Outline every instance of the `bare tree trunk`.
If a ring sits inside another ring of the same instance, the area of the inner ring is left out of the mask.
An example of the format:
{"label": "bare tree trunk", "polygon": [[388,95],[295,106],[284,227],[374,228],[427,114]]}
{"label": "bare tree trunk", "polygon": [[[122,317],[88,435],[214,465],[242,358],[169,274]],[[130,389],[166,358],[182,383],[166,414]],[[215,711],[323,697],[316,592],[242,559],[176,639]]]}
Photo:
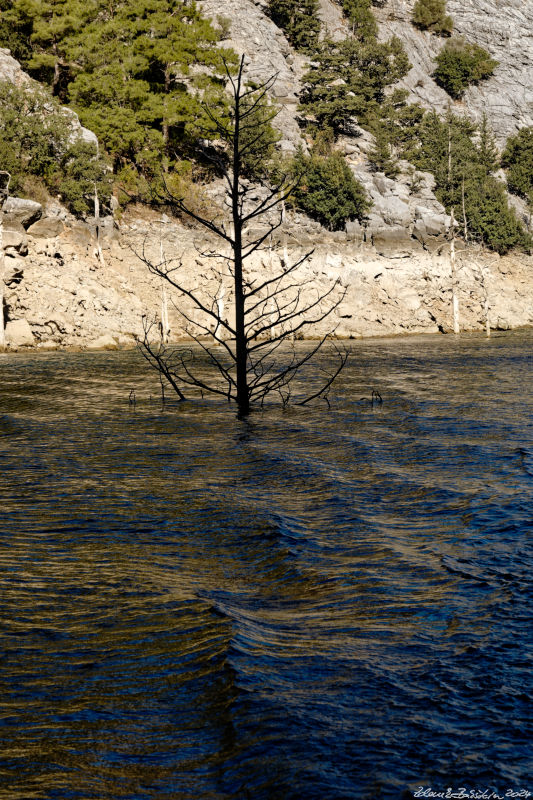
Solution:
{"label": "bare tree trunk", "polygon": [[243,273],[242,215],[240,206],[241,144],[240,138],[241,94],[242,70],[238,74],[235,96],[235,127],[233,139],[232,177],[231,188],[232,217],[234,236],[233,242],[234,264],[235,312],[236,384],[237,403],[240,413],[244,414],[248,413],[250,406],[247,371],[248,351],[248,346],[245,323],[245,303]]}
{"label": "bare tree trunk", "polygon": [[[161,335],[163,344],[168,344],[170,329],[168,315],[168,302],[165,283],[162,277],[161,282]],[[161,220],[160,231],[160,262],[162,269],[165,262],[165,256],[163,248],[162,229],[163,220]]]}
{"label": "bare tree trunk", "polygon": [[465,205],[465,187],[464,174],[462,180],[462,211],[463,215],[464,237],[466,243],[468,240],[468,232],[466,212]]}
{"label": "bare tree trunk", "polygon": [[96,182],[95,181],[94,188],[94,213],[95,219],[96,237],[97,243],[96,250],[97,256],[101,266],[105,268],[105,263],[101,246],[100,235],[100,208],[99,199]]}
{"label": "bare tree trunk", "polygon": [[460,333],[458,289],[455,243],[455,223],[454,210],[452,207],[451,212],[450,232],[451,230],[450,251],[451,279],[452,285],[452,301],[453,329],[455,335]]}

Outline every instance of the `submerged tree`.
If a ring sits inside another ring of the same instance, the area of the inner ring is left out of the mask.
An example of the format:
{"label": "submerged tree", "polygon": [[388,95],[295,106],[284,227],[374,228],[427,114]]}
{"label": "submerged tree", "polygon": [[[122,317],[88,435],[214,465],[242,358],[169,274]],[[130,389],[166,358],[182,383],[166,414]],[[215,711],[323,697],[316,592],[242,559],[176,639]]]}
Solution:
{"label": "submerged tree", "polygon": [[[214,368],[214,377],[206,378],[192,350],[164,344],[162,326],[145,319],[145,333],[140,345],[141,351],[151,366],[168,381],[182,400],[187,387],[223,396],[237,404],[240,413],[247,413],[252,404],[262,404],[266,397],[275,392],[285,404],[290,399],[290,382],[331,337],[331,332],[322,336],[305,352],[297,352],[294,342],[305,329],[322,322],[339,306],[345,294],[337,279],[322,293],[308,280],[301,281],[295,272],[311,255],[311,251],[291,264],[286,257],[280,260],[280,267],[260,276],[249,268],[252,255],[267,250],[273,234],[283,225],[284,204],[296,185],[285,175],[272,182],[264,179],[252,185],[245,174],[255,174],[272,139],[271,123],[277,112],[269,105],[268,95],[276,76],[258,86],[249,86],[244,81],[244,56],[235,75],[228,69],[230,100],[227,113],[214,112],[206,104],[205,111],[211,125],[204,132],[206,154],[217,166],[224,179],[229,221],[216,216],[203,216],[187,206],[183,199],[168,194],[167,201],[173,209],[189,216],[206,229],[223,245],[225,252],[210,251],[209,255],[223,264],[221,268],[214,267],[216,290],[206,299],[196,286],[188,287],[179,262],[169,262],[163,257],[156,263],[144,253],[138,254],[153,274],[161,279],[192,307],[194,316],[179,301],[174,305],[184,322],[184,327]],[[308,396],[298,399],[300,405],[325,394],[345,364],[347,355],[334,344],[335,364]],[[225,293],[231,291],[231,315],[225,314]],[[265,226],[252,228],[259,221]]]}

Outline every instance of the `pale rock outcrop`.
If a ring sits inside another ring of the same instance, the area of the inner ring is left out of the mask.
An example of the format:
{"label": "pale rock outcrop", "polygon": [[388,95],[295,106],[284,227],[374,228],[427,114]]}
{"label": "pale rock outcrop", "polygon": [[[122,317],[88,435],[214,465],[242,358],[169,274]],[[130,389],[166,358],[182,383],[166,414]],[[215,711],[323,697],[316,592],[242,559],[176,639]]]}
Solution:
{"label": "pale rock outcrop", "polygon": [[7,345],[14,348],[32,346],[35,344],[35,339],[31,328],[26,319],[16,319],[8,322],[5,328],[5,340]]}
{"label": "pale rock outcrop", "polygon": [[10,214],[3,214],[3,242],[5,253],[18,253],[25,255],[28,250],[28,239],[25,228]]}
{"label": "pale rock outcrop", "polygon": [[374,9],[381,23],[381,35],[384,39],[395,34],[403,41],[413,67],[403,83],[415,100],[444,114],[449,104],[459,113],[466,113],[478,123],[485,112],[500,144],[521,127],[533,125],[533,3],[529,0],[447,0],[447,10],[453,19],[455,33],[483,47],[499,62],[491,78],[469,88],[460,102],[452,102],[446,92],[436,85],[431,76],[435,68],[434,59],[446,40],[414,28],[410,20],[415,0],[389,0],[382,9]]}
{"label": "pale rock outcrop", "polygon": [[118,350],[118,343],[115,337],[108,333],[104,333],[96,339],[90,342],[86,345],[87,349],[92,350]]}

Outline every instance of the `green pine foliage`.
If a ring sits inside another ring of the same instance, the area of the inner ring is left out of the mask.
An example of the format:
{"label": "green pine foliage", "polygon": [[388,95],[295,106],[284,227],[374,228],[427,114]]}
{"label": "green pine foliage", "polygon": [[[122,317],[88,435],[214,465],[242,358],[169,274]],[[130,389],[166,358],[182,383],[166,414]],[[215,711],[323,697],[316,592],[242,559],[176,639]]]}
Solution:
{"label": "green pine foliage", "polygon": [[372,170],[376,172],[383,172],[388,178],[393,178],[399,174],[400,170],[398,165],[398,161],[387,130],[385,126],[381,124],[375,132],[375,142],[373,147],[368,153],[368,158]]}
{"label": "green pine foliage", "polygon": [[301,108],[316,123],[318,128],[330,127],[336,135],[349,131],[353,118],[365,128],[374,120],[382,118],[387,88],[408,73],[410,65],[401,41],[395,37],[387,42],[380,42],[372,38],[366,43],[351,37],[339,42],[326,40],[320,45],[309,70],[304,77],[304,86],[301,97]]}
{"label": "green pine foliage", "polygon": [[349,22],[352,35],[361,41],[366,41],[377,38],[378,26],[372,11],[372,4],[371,0],[340,0],[343,11]]}
{"label": "green pine foliage", "polygon": [[453,20],[446,12],[446,0],[416,0],[412,14],[412,21],[415,26],[423,30],[427,30],[439,36],[447,36],[451,35],[453,28]]}
{"label": "green pine foliage", "polygon": [[[187,0],[116,0],[112,3],[102,0],[11,0],[8,16],[15,40],[23,39],[21,31],[32,43],[21,62],[35,78],[49,83],[56,95],[75,109],[84,125],[94,131],[110,156],[119,182],[125,177],[133,199],[148,199],[150,182],[194,153],[202,121],[201,98],[207,93],[215,104],[224,102],[224,59],[230,66],[236,62],[235,54],[217,45],[224,31],[202,17],[194,3]],[[137,188],[131,180],[135,173],[138,177]],[[5,34],[5,25],[0,27],[0,37]]]}
{"label": "green pine foliage", "polygon": [[68,113],[43,89],[25,90],[6,83],[0,83],[0,167],[11,173],[10,191],[14,194],[24,195],[28,176],[36,176],[42,180],[49,191],[55,194],[60,193],[65,204],[72,212],[80,215],[90,211],[96,184],[102,204],[109,202],[111,190],[111,181],[107,165],[97,154],[95,146],[81,141],[72,141],[72,129]]}
{"label": "green pine foliage", "polygon": [[363,187],[354,177],[340,152],[325,156],[314,153],[307,156],[300,150],[295,157],[292,168],[300,178],[293,198],[297,205],[310,216],[332,231],[342,229],[348,220],[363,220],[370,206]]}
{"label": "green pine foliage", "polygon": [[17,3],[17,0],[0,0],[0,45],[10,50],[13,57],[23,64],[27,64],[32,54],[30,39],[33,27],[33,18],[30,5]]}
{"label": "green pine foliage", "polygon": [[493,176],[499,166],[496,148],[486,120],[482,123],[480,131],[469,121],[450,112],[441,120],[435,111],[425,115],[414,136],[410,147],[405,147],[404,154],[419,170],[432,172],[436,180],[436,195],[449,213],[453,207],[455,216],[462,228],[466,219],[469,236],[498,252],[503,254],[516,247],[530,247],[529,239],[516,216],[508,204],[504,185]]}
{"label": "green pine foliage", "polygon": [[282,28],[290,44],[297,50],[304,53],[311,53],[317,45],[320,31],[320,21],[318,15],[319,5],[317,0],[269,0],[267,8],[270,17],[278,27]]}
{"label": "green pine foliage", "polygon": [[533,127],[524,127],[515,135],[508,138],[501,160],[502,166],[506,169],[509,189],[527,201],[529,208],[533,208]]}
{"label": "green pine foliage", "polygon": [[466,42],[462,37],[454,37],[445,44],[436,58],[437,66],[433,74],[436,82],[454,99],[460,99],[468,87],[490,77],[498,64],[485,49],[478,45]]}

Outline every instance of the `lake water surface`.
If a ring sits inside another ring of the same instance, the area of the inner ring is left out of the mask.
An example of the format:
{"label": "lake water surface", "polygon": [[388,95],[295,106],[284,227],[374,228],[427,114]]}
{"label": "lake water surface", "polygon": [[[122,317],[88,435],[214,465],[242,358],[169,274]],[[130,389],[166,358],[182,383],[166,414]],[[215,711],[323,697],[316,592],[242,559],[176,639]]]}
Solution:
{"label": "lake water surface", "polygon": [[[533,789],[531,782],[531,535],[533,528],[533,335],[531,331],[493,336],[428,337],[351,343],[352,358],[325,407],[269,408],[240,421],[231,406],[209,401],[159,406],[157,382],[136,353],[0,355],[0,798],[234,800],[389,800],[414,797],[421,786],[440,793],[451,787],[505,793]],[[381,391],[383,405],[370,405],[371,388]],[[128,405],[129,389],[136,389],[137,406]]]}

